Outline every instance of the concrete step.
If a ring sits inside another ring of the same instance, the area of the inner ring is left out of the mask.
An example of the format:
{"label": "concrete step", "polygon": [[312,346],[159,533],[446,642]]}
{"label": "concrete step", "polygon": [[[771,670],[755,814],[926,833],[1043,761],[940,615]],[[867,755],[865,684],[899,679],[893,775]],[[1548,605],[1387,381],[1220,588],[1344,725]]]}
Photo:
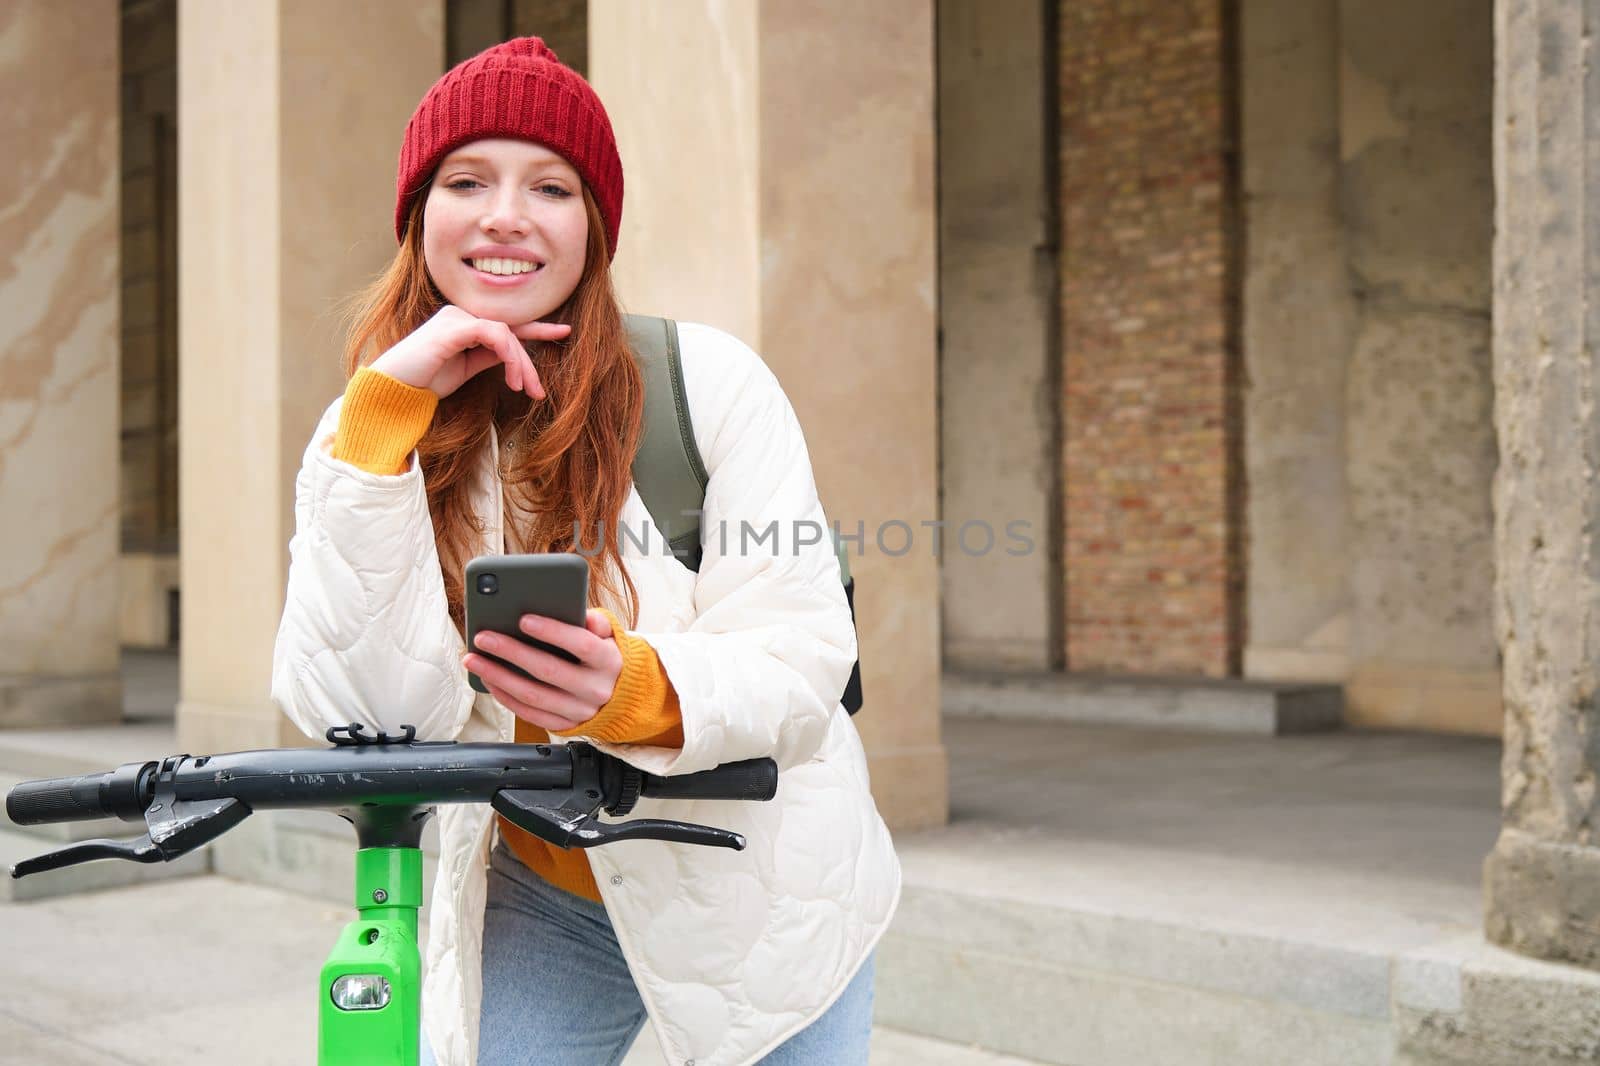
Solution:
{"label": "concrete step", "polygon": [[1389,1062],[1388,958],[1378,953],[1344,950],[1102,913],[908,885],[893,926],[882,942],[875,1017],[882,1025],[1061,1066],[1146,1063],[1182,1066],[1224,1062],[1237,1066],[1279,1066],[1287,1048],[1296,1047],[1296,1066],[1374,1066]]}
{"label": "concrete step", "polygon": [[1343,711],[1342,689],[1335,685],[1260,682],[1240,680],[1128,678],[1077,674],[952,671],[942,677],[942,703],[945,714],[976,717],[1030,719],[1234,733],[1273,735],[1327,731],[1340,728]]}
{"label": "concrete step", "polygon": [[[45,842],[69,842],[106,837],[115,838],[138,835],[142,830],[142,825],[135,823],[130,823],[114,818],[87,821],[34,825],[18,825],[6,819],[0,822],[0,826],[11,832],[36,838]],[[7,795],[14,786],[28,779],[16,774],[0,772],[0,796]]]}
{"label": "concrete step", "polygon": [[99,860],[15,879],[9,876],[10,867],[16,862],[51,851],[62,843],[10,830],[0,831],[0,899],[0,903],[13,903],[57,897],[209,873],[211,862],[209,851],[203,847],[175,862],[144,864],[118,860]]}
{"label": "concrete step", "polygon": [[882,1026],[1061,1066],[1210,1066],[1395,1066],[1565,1066],[1600,1061],[1600,972],[1516,956],[1484,942],[1476,884],[1452,886],[1336,862],[1291,866],[1236,852],[1220,863],[1201,850],[1161,851],[1081,838],[1069,841],[1030,828],[966,823],[896,838],[906,879],[898,912],[880,947],[875,1019]]}
{"label": "concrete step", "polygon": [[171,719],[148,719],[115,724],[51,729],[24,729],[0,730],[0,772],[26,779],[67,776],[113,769],[126,762],[157,760],[165,756],[178,753],[175,727]]}

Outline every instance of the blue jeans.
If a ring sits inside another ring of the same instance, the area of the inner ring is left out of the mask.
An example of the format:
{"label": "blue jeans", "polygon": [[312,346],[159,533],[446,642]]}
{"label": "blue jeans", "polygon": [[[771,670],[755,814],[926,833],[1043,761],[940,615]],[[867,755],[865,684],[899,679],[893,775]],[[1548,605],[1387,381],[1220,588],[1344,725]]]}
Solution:
{"label": "blue jeans", "polygon": [[[617,1066],[648,1019],[604,906],[548,884],[500,843],[491,852],[484,926],[483,981],[479,1066]],[[867,1066],[872,1017],[874,956],[869,957],[836,1002],[815,1021],[761,1059],[760,1066]],[[436,1066],[424,1039],[422,1066]]]}

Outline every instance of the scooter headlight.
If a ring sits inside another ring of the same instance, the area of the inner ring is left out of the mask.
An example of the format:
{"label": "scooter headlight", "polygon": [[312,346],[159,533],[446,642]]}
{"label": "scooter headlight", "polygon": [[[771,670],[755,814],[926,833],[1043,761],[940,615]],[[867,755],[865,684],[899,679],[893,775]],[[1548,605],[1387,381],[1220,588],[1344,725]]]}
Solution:
{"label": "scooter headlight", "polygon": [[391,998],[391,983],[383,976],[375,974],[347,974],[335,980],[331,989],[331,996],[335,1005],[342,1010],[349,1011],[378,1010],[386,1006]]}

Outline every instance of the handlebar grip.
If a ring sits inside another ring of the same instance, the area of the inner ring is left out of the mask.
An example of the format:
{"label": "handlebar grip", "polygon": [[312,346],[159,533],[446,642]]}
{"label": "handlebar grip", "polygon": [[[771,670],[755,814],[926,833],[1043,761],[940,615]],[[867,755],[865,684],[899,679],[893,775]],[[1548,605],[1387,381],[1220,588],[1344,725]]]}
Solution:
{"label": "handlebar grip", "polygon": [[641,796],[662,799],[747,800],[764,801],[773,799],[777,791],[778,771],[775,761],[768,757],[720,765],[709,770],[686,775],[660,776],[644,773]]}
{"label": "handlebar grip", "polygon": [[114,771],[76,776],[25,781],[11,788],[6,798],[6,813],[13,823],[22,825],[91,820],[115,816],[130,821],[141,819],[149,799],[148,772],[155,768],[155,763],[126,764]]}
{"label": "handlebar grip", "polygon": [[106,773],[79,776],[25,781],[13,787],[7,795],[6,804],[7,814],[14,823],[24,825],[88,820],[105,817],[101,801],[101,785],[110,775]]}

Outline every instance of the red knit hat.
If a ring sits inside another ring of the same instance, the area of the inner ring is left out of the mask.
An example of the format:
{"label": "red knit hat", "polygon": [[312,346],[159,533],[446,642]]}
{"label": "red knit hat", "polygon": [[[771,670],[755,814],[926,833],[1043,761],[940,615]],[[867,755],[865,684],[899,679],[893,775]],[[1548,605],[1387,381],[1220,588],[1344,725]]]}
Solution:
{"label": "red knit hat", "polygon": [[523,37],[501,43],[457,65],[441,77],[425,95],[408,124],[399,159],[395,227],[397,239],[403,240],[409,209],[443,157],[456,148],[478,139],[509,138],[538,142],[564,157],[577,171],[595,198],[605,224],[609,254],[615,256],[622,208],[623,174],[611,124],[598,96],[582,76],[562,63],[539,37]]}

